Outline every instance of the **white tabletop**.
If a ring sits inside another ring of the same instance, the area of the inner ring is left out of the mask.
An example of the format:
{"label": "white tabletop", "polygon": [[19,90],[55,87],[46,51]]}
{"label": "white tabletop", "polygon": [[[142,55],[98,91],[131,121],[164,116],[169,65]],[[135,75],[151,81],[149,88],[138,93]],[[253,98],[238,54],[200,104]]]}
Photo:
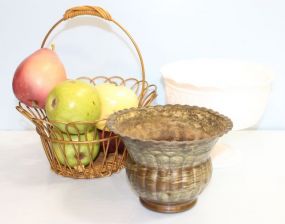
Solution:
{"label": "white tabletop", "polygon": [[223,137],[217,144],[231,146],[239,157],[234,162],[221,166],[217,163],[220,155],[215,156],[213,175],[212,179],[205,191],[201,194],[195,207],[185,212],[176,214],[160,214],[146,209],[139,203],[138,198],[132,190],[126,178],[124,170],[110,177],[90,180],[76,180],[62,177],[53,173],[50,169],[39,139],[36,133],[32,131],[18,132],[5,132],[1,131],[0,137],[0,223],[42,224],[105,223],[158,223],[165,224],[169,223],[213,224],[245,224],[249,223],[268,224],[285,224],[285,218],[285,136],[285,131],[255,131],[233,132]]}

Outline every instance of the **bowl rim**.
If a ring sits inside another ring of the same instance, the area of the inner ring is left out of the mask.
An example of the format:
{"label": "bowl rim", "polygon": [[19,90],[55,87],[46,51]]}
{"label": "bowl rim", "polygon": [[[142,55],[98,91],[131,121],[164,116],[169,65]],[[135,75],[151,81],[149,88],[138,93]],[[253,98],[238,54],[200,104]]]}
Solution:
{"label": "bowl rim", "polygon": [[[163,105],[160,105],[150,106],[135,108],[135,107],[118,111],[110,115],[107,120],[106,124],[110,131],[114,133],[123,138],[134,141],[138,141],[146,143],[159,144],[168,144],[172,145],[189,144],[198,144],[211,141],[222,136],[228,132],[233,128],[233,124],[232,120],[228,117],[218,112],[208,108],[204,107],[194,106],[183,104],[167,104]],[[225,129],[221,132],[213,136],[201,139],[189,140],[180,141],[176,140],[171,141],[165,140],[144,139],[140,139],[135,137],[124,134],[119,134],[114,127],[115,119],[116,116],[133,111],[140,110],[146,110],[149,108],[158,108],[173,107],[177,107],[177,106],[182,108],[195,109],[208,112],[225,120],[226,124],[226,125]]]}
{"label": "bowl rim", "polygon": [[[216,58],[206,57],[199,57],[197,58],[190,58],[182,59],[174,61],[164,64],[160,67],[160,72],[165,82],[171,82],[178,86],[183,85],[189,85],[194,86],[198,88],[212,88],[223,89],[240,88],[244,88],[261,87],[271,85],[276,77],[275,72],[271,66],[253,61],[231,58],[226,58],[220,57]],[[202,62],[207,65],[209,63],[213,64],[214,62],[221,66],[223,64],[227,64],[229,63],[236,67],[242,67],[249,66],[256,71],[262,68],[262,70],[267,71],[263,75],[264,80],[255,80],[255,82],[250,82],[250,83],[246,81],[241,84],[233,83],[229,84],[228,83],[226,87],[223,83],[216,84],[218,83],[212,84],[203,84],[199,82],[193,81],[188,82],[187,80],[185,84],[185,79],[177,79],[177,76],[175,76],[169,71],[174,68],[181,65],[188,64],[187,66],[196,65]]]}

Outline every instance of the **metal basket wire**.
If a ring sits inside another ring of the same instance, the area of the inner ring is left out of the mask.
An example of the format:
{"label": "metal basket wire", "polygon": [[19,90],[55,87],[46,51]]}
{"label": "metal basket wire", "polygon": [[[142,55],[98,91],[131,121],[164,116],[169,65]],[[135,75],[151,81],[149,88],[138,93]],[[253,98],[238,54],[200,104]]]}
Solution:
{"label": "metal basket wire", "polygon": [[[16,109],[34,124],[39,135],[46,155],[50,164],[52,170],[63,176],[75,178],[92,178],[109,176],[125,167],[125,163],[127,156],[127,150],[120,138],[116,135],[108,131],[106,127],[102,130],[96,129],[96,124],[103,120],[99,120],[92,122],[87,122],[81,121],[77,122],[67,123],[56,121],[49,121],[44,110],[36,107],[30,107],[20,102]],[[97,16],[112,22],[120,28],[129,37],[137,52],[141,63],[142,80],[131,78],[125,79],[119,76],[113,76],[109,77],[103,76],[97,76],[92,78],[88,77],[83,77],[77,78],[95,85],[102,83],[112,83],[116,85],[123,85],[133,90],[139,98],[139,107],[150,105],[157,96],[157,87],[148,83],[145,79],[145,73],[143,60],[139,48],[129,33],[117,22],[113,19],[107,11],[99,7],[91,6],[82,6],[72,8],[66,11],[63,17],[49,30],[44,39],[41,46],[43,48],[50,34],[60,23],[77,16],[86,15],[90,15]],[[80,134],[78,126],[83,125],[90,127]],[[63,124],[65,128],[65,134],[57,128],[57,123]]]}

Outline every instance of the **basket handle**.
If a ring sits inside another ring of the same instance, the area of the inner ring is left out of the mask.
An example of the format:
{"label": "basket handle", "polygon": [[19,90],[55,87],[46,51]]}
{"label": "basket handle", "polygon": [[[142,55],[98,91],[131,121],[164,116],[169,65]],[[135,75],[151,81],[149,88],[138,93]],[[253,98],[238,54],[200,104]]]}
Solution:
{"label": "basket handle", "polygon": [[61,23],[69,19],[71,19],[78,16],[86,15],[90,15],[99,17],[112,22],[117,26],[128,36],[135,48],[139,57],[140,62],[141,66],[142,84],[142,91],[141,95],[143,95],[145,87],[145,71],[143,59],[140,51],[135,41],[130,34],[125,28],[112,18],[110,14],[107,11],[100,7],[96,6],[77,6],[79,7],[74,7],[67,10],[66,11],[61,19],[55,23],[47,33],[44,38],[42,42],[41,47],[42,49],[44,47],[48,38],[53,30]]}

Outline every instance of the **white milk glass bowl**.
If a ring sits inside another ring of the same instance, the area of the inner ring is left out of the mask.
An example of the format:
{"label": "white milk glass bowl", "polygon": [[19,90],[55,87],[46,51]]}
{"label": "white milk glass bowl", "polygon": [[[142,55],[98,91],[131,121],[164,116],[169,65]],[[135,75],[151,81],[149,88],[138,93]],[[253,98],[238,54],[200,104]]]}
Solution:
{"label": "white milk glass bowl", "polygon": [[[209,108],[229,117],[233,122],[233,130],[239,130],[251,128],[255,128],[262,116],[265,110],[271,89],[271,85],[273,78],[273,72],[268,68],[262,65],[227,59],[196,59],[194,60],[187,60],[175,62],[162,67],[161,71],[164,81],[166,96],[166,103],[171,104],[181,104],[194,105]],[[223,168],[236,165],[242,161],[243,156],[242,151],[238,148],[234,142],[230,144],[217,143],[211,154],[214,168]]]}
{"label": "white milk glass bowl", "polygon": [[271,87],[273,76],[273,72],[268,68],[262,65],[227,59],[198,59],[194,60],[187,60],[175,62],[162,67],[161,71],[164,81],[166,96],[166,103],[171,104],[183,104],[194,105],[209,108],[227,116],[233,121],[233,130],[238,130],[252,128],[257,125],[263,114],[266,107]]}

